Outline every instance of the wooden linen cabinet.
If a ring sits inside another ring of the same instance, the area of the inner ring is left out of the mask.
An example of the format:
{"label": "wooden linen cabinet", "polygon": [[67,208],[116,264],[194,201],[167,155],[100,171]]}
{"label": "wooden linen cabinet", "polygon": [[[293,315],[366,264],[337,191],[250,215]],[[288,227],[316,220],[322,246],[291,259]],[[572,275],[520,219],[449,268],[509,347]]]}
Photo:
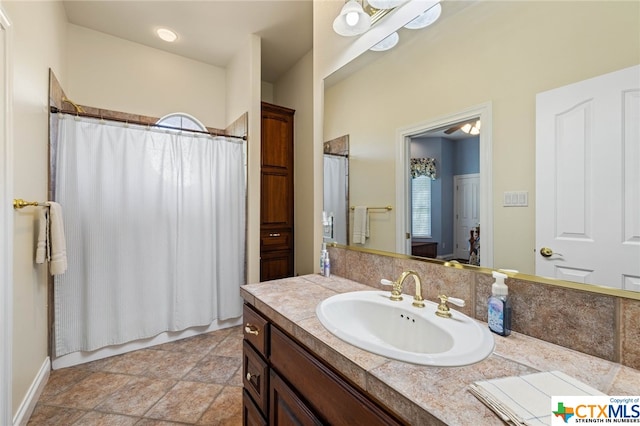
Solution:
{"label": "wooden linen cabinet", "polygon": [[260,259],[260,281],[265,281],[294,276],[294,192],[293,174],[294,160],[294,110],[287,108],[263,102],[261,110],[261,188]]}

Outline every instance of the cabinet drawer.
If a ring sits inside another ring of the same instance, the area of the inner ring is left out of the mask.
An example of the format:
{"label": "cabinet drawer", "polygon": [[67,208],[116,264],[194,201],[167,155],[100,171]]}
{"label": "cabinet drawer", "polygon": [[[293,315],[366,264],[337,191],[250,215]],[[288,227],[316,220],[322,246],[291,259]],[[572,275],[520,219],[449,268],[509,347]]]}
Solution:
{"label": "cabinet drawer", "polygon": [[271,230],[267,231],[261,231],[261,250],[279,250],[288,249],[292,247],[292,234],[290,230]]}
{"label": "cabinet drawer", "polygon": [[252,308],[245,304],[243,312],[244,327],[243,330],[245,340],[251,343],[257,352],[258,351],[262,356],[266,357],[268,353],[269,331],[270,329],[268,321]]}
{"label": "cabinet drawer", "polygon": [[254,400],[259,410],[264,414],[268,407],[268,397],[269,389],[268,385],[269,375],[269,369],[267,364],[257,352],[245,341],[243,341],[243,382],[244,388]]}
{"label": "cabinet drawer", "polygon": [[262,414],[257,407],[245,389],[243,392],[243,426],[267,426],[267,423]]}

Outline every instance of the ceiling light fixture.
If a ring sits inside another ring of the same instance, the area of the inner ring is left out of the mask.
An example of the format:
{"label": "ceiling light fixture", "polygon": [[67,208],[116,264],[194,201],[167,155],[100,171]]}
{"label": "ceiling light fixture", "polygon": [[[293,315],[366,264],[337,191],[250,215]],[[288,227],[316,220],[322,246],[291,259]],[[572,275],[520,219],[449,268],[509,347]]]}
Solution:
{"label": "ceiling light fixture", "polygon": [[406,25],[405,24],[405,28],[410,29],[421,29],[426,27],[432,24],[440,17],[442,10],[440,2],[417,17]]}
{"label": "ceiling light fixture", "polygon": [[159,28],[155,31],[158,36],[158,37],[167,42],[174,42],[178,38],[177,34],[173,31],[169,29],[165,28]]}
{"label": "ceiling light fixture", "polygon": [[392,48],[397,44],[399,40],[399,36],[397,32],[395,32],[390,35],[374,46],[369,50],[376,51],[384,51],[388,50]]}
{"label": "ceiling light fixture", "polygon": [[367,0],[368,4],[374,8],[379,9],[391,9],[396,7],[400,5],[406,1],[407,0]]}
{"label": "ceiling light fixture", "polygon": [[353,36],[361,34],[367,31],[371,25],[371,17],[363,10],[362,5],[355,0],[349,0],[343,7],[339,15],[335,19],[333,23],[333,28],[336,33],[342,36]]}

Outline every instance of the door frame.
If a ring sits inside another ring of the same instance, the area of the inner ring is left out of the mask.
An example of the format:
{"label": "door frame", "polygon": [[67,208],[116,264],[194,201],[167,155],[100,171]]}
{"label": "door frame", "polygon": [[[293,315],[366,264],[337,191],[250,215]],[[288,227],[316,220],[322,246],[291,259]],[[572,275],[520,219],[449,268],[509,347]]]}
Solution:
{"label": "door frame", "polygon": [[12,31],[10,21],[0,3],[0,31],[4,33],[2,51],[3,55],[0,59],[2,87],[0,102],[2,106],[2,119],[5,125],[0,134],[0,175],[3,182],[0,186],[0,234],[4,236],[0,241],[0,424],[13,425],[12,414],[12,376],[13,298],[13,210],[11,201],[13,197],[13,159],[12,118],[12,65],[11,61]]}
{"label": "door frame", "polygon": [[[458,236],[459,228],[457,223],[458,221],[457,215],[458,207],[458,183],[460,180],[467,179],[476,178],[480,179],[481,174],[477,173],[472,173],[468,174],[455,175],[453,176],[454,182],[454,196],[453,200],[454,202],[454,216],[453,220],[454,224],[453,235],[453,242],[455,245],[458,240]],[[457,250],[454,246],[453,251],[454,259],[457,258]],[[478,198],[478,202],[480,205],[480,201]]]}
{"label": "door frame", "polygon": [[396,253],[411,255],[411,239],[405,236],[410,233],[411,217],[407,203],[410,198],[410,144],[411,138],[425,132],[438,129],[475,118],[479,118],[482,123],[482,129],[479,136],[480,202],[480,224],[483,234],[481,266],[486,267],[493,267],[493,201],[492,178],[492,105],[490,101],[456,112],[434,118],[396,130]]}

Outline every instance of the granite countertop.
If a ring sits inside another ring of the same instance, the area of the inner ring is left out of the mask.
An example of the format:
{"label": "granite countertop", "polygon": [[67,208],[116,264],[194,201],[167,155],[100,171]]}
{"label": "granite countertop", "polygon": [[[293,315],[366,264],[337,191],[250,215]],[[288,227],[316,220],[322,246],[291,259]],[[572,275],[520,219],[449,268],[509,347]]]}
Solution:
{"label": "granite countertop", "polygon": [[336,276],[327,278],[319,275],[307,275],[262,283],[241,286],[241,294],[246,301],[271,318],[273,322],[296,338],[318,356],[373,397],[383,403],[410,424],[432,424],[439,421],[448,425],[466,425],[470,424],[497,425],[505,424],[496,415],[468,391],[468,385],[476,381],[548,371],[559,370],[609,395],[640,395],[640,371],[514,332],[508,337],[494,336],[496,344],[494,353],[482,362],[463,367],[437,367],[421,366],[393,360],[359,349],[337,338],[322,326],[316,315],[316,307],[322,300],[339,293],[374,289],[369,286]]}

